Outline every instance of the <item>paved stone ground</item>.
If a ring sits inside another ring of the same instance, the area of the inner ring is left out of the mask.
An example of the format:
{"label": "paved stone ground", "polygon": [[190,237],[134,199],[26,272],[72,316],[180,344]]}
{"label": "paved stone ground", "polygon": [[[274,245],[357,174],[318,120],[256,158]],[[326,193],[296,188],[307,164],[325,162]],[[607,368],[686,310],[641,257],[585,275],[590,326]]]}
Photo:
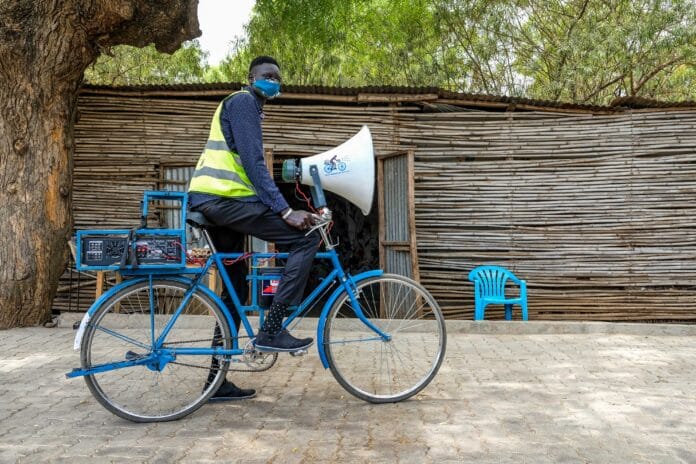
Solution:
{"label": "paved stone ground", "polygon": [[[257,399],[233,404],[209,404],[181,421],[159,424],[134,424],[110,414],[93,399],[82,379],[65,380],[64,373],[78,365],[78,354],[71,349],[74,333],[70,328],[29,328],[0,331],[0,462],[150,462],[154,463],[197,462],[289,463],[300,462],[379,462],[436,463],[447,462],[513,463],[696,463],[696,339],[694,330],[676,331],[665,326],[634,326],[622,334],[618,329],[604,330],[608,325],[568,325],[572,330],[529,323],[528,333],[504,330],[505,325],[451,325],[446,361],[433,383],[414,399],[397,404],[369,405],[348,395],[321,365],[315,352],[301,359],[282,355],[277,366],[265,373],[235,375],[240,385],[257,387],[261,391]],[[474,334],[470,327],[482,328]]]}

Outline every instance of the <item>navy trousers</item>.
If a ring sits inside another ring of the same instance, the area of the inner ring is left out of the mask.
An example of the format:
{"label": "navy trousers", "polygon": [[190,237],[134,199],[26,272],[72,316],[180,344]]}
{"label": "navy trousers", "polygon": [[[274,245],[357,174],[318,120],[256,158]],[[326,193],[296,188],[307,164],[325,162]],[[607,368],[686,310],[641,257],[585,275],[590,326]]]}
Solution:
{"label": "navy trousers", "polygon": [[[225,228],[216,226],[208,230],[210,236],[214,246],[218,252],[229,253],[244,252],[244,235],[235,232]],[[225,265],[225,270],[231,281],[233,287],[242,305],[247,304],[248,291],[248,287],[246,279],[248,272],[248,264],[246,260],[240,260],[231,265]],[[226,286],[223,285],[223,289],[221,295],[221,299],[228,309],[231,315],[235,325],[238,331],[241,322],[241,318],[235,308],[231,297]]]}
{"label": "navy trousers", "polygon": [[[261,202],[243,202],[225,198],[220,198],[205,202],[194,209],[203,213],[209,221],[216,225],[211,230],[211,237],[217,250],[221,252],[243,252],[243,239],[245,235],[252,235],[266,241],[273,242],[287,250],[289,254],[273,302],[288,305],[297,305],[301,301],[306,283],[320,242],[320,235],[315,231],[306,236],[305,232],[290,226],[277,214]],[[246,286],[243,279],[246,275],[246,263],[235,268],[239,262],[228,269],[237,293],[246,300]],[[223,300],[229,300],[229,296],[223,294]],[[244,287],[243,294],[240,287]],[[242,280],[238,279],[241,274]]]}

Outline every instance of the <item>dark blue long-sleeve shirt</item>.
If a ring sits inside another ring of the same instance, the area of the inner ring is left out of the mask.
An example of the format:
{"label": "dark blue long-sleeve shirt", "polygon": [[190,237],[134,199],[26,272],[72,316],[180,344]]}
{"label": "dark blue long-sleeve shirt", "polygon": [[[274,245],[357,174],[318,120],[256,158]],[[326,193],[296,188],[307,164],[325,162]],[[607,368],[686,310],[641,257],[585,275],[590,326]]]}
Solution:
{"label": "dark blue long-sleeve shirt", "polygon": [[[288,204],[280,192],[267,169],[264,158],[261,123],[263,118],[263,107],[264,99],[260,97],[250,87],[245,87],[246,92],[240,93],[226,100],[220,113],[222,132],[229,148],[239,154],[243,167],[253,186],[257,195],[248,197],[235,198],[235,200],[247,202],[261,202],[268,206],[274,212],[278,213],[288,208]],[[189,196],[189,207],[195,207],[219,196],[193,192]]]}

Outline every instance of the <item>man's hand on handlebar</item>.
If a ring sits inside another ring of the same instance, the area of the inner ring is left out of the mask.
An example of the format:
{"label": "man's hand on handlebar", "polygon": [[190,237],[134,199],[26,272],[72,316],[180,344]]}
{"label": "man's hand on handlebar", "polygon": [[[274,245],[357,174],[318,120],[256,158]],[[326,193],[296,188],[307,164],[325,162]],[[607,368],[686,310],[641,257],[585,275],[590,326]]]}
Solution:
{"label": "man's hand on handlebar", "polygon": [[317,216],[307,211],[301,210],[290,210],[289,214],[287,214],[287,209],[281,216],[286,223],[291,226],[301,230],[306,230],[313,226],[317,221]]}

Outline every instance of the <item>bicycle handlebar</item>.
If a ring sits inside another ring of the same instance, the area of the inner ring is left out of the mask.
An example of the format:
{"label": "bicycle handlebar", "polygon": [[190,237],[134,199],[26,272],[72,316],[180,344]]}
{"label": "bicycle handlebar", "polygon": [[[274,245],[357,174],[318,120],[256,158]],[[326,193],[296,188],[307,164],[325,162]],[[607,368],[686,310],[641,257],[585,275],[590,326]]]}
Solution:
{"label": "bicycle handlebar", "polygon": [[338,246],[338,242],[334,243],[331,240],[328,231],[332,221],[332,212],[326,207],[321,207],[318,214],[314,214],[313,216],[315,223],[307,232],[305,235],[309,235],[316,230],[318,230],[328,251]]}

